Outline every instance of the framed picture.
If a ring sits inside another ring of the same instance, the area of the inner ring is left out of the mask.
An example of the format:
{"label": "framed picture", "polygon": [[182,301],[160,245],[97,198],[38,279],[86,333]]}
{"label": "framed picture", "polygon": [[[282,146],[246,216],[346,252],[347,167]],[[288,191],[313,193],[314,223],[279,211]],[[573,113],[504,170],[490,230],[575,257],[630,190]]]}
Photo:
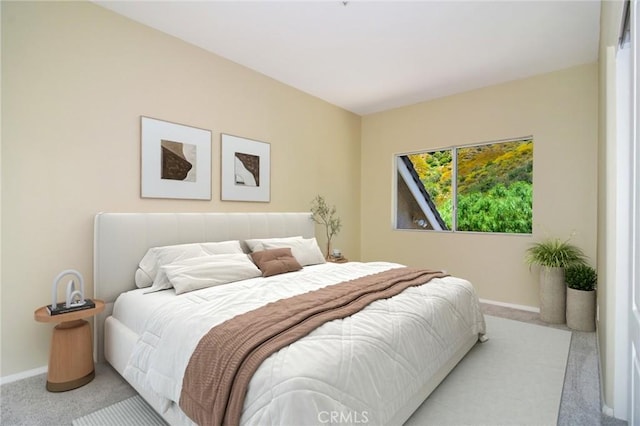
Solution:
{"label": "framed picture", "polygon": [[270,202],[270,144],[226,134],[221,134],[221,200],[226,201],[243,201]]}
{"label": "framed picture", "polygon": [[145,198],[167,198],[211,200],[211,131],[155,119],[142,116],[141,124],[141,196]]}

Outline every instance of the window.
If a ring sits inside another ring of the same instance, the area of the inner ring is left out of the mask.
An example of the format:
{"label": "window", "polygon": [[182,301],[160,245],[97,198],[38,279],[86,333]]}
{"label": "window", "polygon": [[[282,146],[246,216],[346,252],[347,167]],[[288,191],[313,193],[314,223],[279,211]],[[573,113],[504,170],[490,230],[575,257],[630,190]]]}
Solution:
{"label": "window", "polygon": [[532,230],[532,195],[533,139],[529,137],[515,140],[503,141],[396,155],[395,159],[397,180],[396,195],[396,229],[425,229],[432,230],[530,234]]}

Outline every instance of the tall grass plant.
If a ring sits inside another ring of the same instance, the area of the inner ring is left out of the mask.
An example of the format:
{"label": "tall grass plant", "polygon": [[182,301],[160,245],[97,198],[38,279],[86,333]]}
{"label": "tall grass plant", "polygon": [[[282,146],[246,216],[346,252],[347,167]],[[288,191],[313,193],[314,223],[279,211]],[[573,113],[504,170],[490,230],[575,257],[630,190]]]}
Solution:
{"label": "tall grass plant", "polygon": [[572,265],[584,264],[586,257],[581,249],[565,240],[555,239],[550,239],[533,244],[527,251],[525,256],[525,260],[529,266],[533,265],[537,265],[550,268],[553,267],[560,267],[565,268]]}

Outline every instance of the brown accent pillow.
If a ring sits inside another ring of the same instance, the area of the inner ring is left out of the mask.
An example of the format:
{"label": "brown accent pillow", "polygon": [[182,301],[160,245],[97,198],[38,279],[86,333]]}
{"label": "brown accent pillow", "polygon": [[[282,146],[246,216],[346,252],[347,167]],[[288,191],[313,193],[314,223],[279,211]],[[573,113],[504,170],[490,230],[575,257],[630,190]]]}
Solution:
{"label": "brown accent pillow", "polygon": [[269,249],[251,253],[251,257],[254,262],[262,272],[262,277],[267,277],[288,272],[299,271],[302,267],[299,262],[293,256],[290,248],[279,248],[275,249]]}

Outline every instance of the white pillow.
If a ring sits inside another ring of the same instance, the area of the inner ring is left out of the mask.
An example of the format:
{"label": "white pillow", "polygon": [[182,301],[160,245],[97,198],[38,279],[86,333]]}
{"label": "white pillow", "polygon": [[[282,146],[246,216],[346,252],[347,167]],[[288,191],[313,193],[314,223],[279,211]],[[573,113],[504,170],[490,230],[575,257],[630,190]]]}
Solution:
{"label": "white pillow", "polygon": [[155,283],[159,268],[162,266],[179,260],[216,254],[244,253],[238,240],[231,241],[200,243],[183,244],[150,248],[139,263],[139,267],[135,274],[135,283],[140,288],[148,287]]}
{"label": "white pillow", "polygon": [[153,284],[153,280],[140,268],[138,267],[135,273],[135,283],[138,288],[145,288],[150,286]]}
{"label": "white pillow", "polygon": [[260,248],[264,249],[285,248],[291,248],[292,254],[301,265],[304,266],[325,263],[326,261],[317,243],[316,238],[305,239],[300,238],[298,239],[290,240],[286,241],[264,242],[256,246],[256,251],[260,251]]}
{"label": "white pillow", "polygon": [[160,270],[165,273],[177,294],[183,293],[209,287],[220,285],[252,278],[258,277],[263,274],[252,261],[248,254],[223,254],[194,258],[172,263],[161,267]]}
{"label": "white pillow", "polygon": [[260,244],[269,243],[290,242],[289,241],[302,239],[302,236],[296,236],[292,237],[272,238],[264,238],[252,239],[244,240],[251,252],[258,251],[254,248]]}

